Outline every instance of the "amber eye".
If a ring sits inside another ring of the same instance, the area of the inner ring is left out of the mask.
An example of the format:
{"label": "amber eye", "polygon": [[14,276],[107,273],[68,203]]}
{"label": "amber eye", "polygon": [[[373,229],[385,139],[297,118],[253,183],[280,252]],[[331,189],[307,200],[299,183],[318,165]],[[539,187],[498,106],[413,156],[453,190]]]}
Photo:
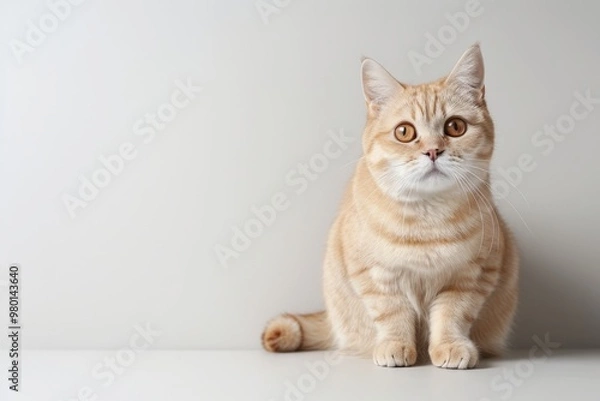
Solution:
{"label": "amber eye", "polygon": [[403,143],[408,143],[416,138],[416,131],[413,125],[409,123],[400,123],[395,129],[394,134],[397,140]]}
{"label": "amber eye", "polygon": [[446,121],[444,128],[444,134],[453,137],[459,137],[465,134],[467,127],[467,123],[463,119],[456,117],[452,117]]}

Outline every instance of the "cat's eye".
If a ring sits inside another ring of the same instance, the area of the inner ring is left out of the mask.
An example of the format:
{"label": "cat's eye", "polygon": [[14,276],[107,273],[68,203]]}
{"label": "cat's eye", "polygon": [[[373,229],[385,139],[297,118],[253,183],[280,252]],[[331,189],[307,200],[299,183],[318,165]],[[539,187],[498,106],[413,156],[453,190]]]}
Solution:
{"label": "cat's eye", "polygon": [[416,129],[412,124],[404,122],[398,125],[395,129],[394,134],[396,139],[402,143],[406,143],[410,142],[416,138]]}
{"label": "cat's eye", "polygon": [[453,137],[459,137],[465,134],[467,127],[467,123],[462,119],[458,117],[452,117],[446,121],[444,128],[445,135]]}

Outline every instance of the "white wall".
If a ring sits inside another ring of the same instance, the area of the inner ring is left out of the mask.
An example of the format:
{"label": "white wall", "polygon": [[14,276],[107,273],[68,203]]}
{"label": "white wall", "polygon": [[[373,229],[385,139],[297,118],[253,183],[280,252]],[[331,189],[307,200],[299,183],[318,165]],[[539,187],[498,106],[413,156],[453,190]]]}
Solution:
{"label": "white wall", "polygon": [[[600,346],[600,308],[597,229],[600,225],[597,172],[600,116],[598,104],[546,155],[532,143],[534,133],[569,113],[576,91],[600,98],[598,4],[590,1],[481,1],[481,11],[419,74],[408,58],[410,51],[424,53],[427,32],[434,34],[449,22],[446,16],[465,9],[466,1],[293,1],[263,22],[253,0],[87,2],[74,7],[57,28],[18,60],[10,46],[11,40],[25,41],[28,20],[36,22],[50,11],[44,1],[30,0],[1,5],[3,79],[0,143],[0,265],[22,264],[24,344],[25,348],[110,348],[125,344],[136,323],[149,322],[162,332],[156,348],[256,348],[265,319],[282,311],[312,311],[323,307],[320,291],[321,262],[328,228],[334,217],[342,191],[360,153],[359,140],[365,114],[359,79],[359,60],[364,54],[378,60],[403,81],[417,83],[445,75],[466,47],[480,40],[487,65],[487,95],[497,128],[496,168],[513,168],[523,153],[533,156],[536,170],[524,173],[507,198],[497,201],[518,237],[523,256],[521,304],[514,344],[528,348],[532,335],[545,335],[568,346]],[[266,204],[278,191],[286,194],[289,205],[260,236],[225,269],[215,256],[215,244],[229,245],[233,226],[242,225],[252,217],[251,206]],[[61,198],[66,194],[77,196],[80,174],[89,178],[102,167],[97,158],[112,155],[129,141],[136,155],[87,206],[71,218]],[[137,121],[170,101],[179,81],[189,79],[203,90],[147,143],[133,131]],[[299,195],[285,176],[323,150],[331,131],[342,131],[356,139]]]}

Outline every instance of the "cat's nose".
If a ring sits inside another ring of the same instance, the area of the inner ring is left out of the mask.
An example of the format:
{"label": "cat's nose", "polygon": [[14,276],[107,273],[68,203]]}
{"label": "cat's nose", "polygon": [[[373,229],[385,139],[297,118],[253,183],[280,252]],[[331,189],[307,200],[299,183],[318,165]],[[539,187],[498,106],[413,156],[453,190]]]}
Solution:
{"label": "cat's nose", "polygon": [[445,151],[442,149],[430,149],[423,153],[423,154],[428,156],[431,160],[435,162],[435,160]]}

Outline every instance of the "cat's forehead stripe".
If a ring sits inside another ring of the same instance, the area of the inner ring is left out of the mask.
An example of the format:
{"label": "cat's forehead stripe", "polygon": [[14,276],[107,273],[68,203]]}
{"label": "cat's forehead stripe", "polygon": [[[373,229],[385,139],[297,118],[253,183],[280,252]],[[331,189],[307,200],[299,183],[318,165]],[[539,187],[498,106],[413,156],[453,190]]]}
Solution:
{"label": "cat's forehead stripe", "polygon": [[431,119],[439,114],[445,114],[445,107],[444,102],[440,100],[438,91],[432,88],[420,88],[413,96],[412,106],[410,111],[412,119],[415,120],[418,118],[429,122]]}

